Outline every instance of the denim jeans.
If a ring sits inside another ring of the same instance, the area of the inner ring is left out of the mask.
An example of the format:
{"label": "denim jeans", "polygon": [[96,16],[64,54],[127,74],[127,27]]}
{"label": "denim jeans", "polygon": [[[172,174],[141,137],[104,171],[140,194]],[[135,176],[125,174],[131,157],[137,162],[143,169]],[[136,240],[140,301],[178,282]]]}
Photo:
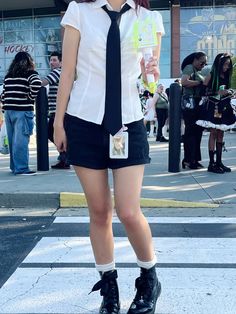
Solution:
{"label": "denim jeans", "polygon": [[29,166],[29,144],[30,136],[33,132],[33,121],[34,113],[31,111],[23,111],[9,110],[5,110],[5,120],[7,131],[9,144],[10,156],[10,169],[14,174],[23,173],[30,171]]}

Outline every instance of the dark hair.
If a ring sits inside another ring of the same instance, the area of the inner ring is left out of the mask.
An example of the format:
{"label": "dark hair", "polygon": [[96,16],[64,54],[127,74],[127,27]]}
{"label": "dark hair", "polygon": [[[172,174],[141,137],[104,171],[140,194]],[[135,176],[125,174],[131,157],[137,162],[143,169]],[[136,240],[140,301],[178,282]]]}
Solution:
{"label": "dark hair", "polygon": [[7,74],[8,76],[15,77],[19,77],[17,76],[24,77],[30,70],[34,70],[34,63],[32,58],[30,54],[26,52],[22,51],[16,54],[12,62],[9,67]]}
{"label": "dark hair", "polygon": [[218,91],[219,89],[219,78],[222,72],[223,66],[227,59],[230,60],[230,66],[228,70],[226,71],[224,75],[226,88],[228,88],[230,87],[230,83],[233,70],[233,66],[231,57],[232,56],[227,53],[219,53],[215,58],[210,72],[211,74],[211,79],[209,83],[209,85],[213,91]]}
{"label": "dark hair", "polygon": [[58,57],[58,59],[61,63],[62,59],[62,54],[61,53],[57,51],[53,51],[50,55],[50,58],[54,56]]}
{"label": "dark hair", "polygon": [[[136,5],[136,9],[139,6],[141,6],[148,9],[150,8],[150,5],[149,0],[134,0],[134,1]],[[76,2],[82,3],[86,2],[87,3],[92,2],[96,2],[96,0],[76,0]]]}
{"label": "dark hair", "polygon": [[181,79],[179,78],[178,78],[173,81],[176,83],[181,83]]}
{"label": "dark hair", "polygon": [[186,57],[185,58],[182,62],[181,66],[181,70],[182,72],[184,68],[188,65],[193,63],[194,59],[200,59],[201,57],[205,57],[206,55],[207,54],[201,51],[197,52],[195,52],[191,54]]}
{"label": "dark hair", "polygon": [[149,97],[150,96],[150,92],[147,90],[146,89],[143,93],[144,98],[145,97]]}

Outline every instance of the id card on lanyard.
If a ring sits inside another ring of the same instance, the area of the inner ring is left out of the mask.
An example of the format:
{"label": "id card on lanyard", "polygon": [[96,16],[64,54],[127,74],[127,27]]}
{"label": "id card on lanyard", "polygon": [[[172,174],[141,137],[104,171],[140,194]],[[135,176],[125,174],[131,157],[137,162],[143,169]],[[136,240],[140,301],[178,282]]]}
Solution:
{"label": "id card on lanyard", "polygon": [[109,144],[109,157],[113,159],[127,159],[128,157],[128,133],[124,131],[123,131],[113,135],[115,136],[110,135]]}

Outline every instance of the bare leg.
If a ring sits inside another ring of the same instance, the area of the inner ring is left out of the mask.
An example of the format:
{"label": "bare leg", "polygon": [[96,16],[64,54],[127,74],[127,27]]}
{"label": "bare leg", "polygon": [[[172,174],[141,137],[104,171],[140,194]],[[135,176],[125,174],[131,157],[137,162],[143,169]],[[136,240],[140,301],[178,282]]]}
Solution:
{"label": "bare leg", "polygon": [[136,293],[135,297],[127,313],[127,314],[148,313],[154,313],[157,300],[161,292],[161,285],[157,278],[155,266],[156,261],[155,258],[151,232],[150,228],[140,208],[140,195],[144,169],[144,165],[139,165],[113,170],[114,182],[115,207],[119,217],[126,229],[128,237],[138,259],[138,264],[140,267],[140,276],[135,280]]}
{"label": "bare leg", "polygon": [[124,225],[130,242],[136,254],[137,258],[141,261],[149,261],[153,260],[154,256],[154,251],[151,232],[149,225],[140,208],[140,196],[143,177],[144,169],[144,165],[137,165],[113,170],[114,183],[114,187],[115,207],[119,218]]}
{"label": "bare leg", "polygon": [[95,258],[96,264],[108,264],[112,262],[114,258],[113,253],[114,246],[113,242],[112,221],[112,217],[113,213],[112,208],[112,200],[109,186],[108,181],[108,170],[96,170],[75,166],[76,173],[79,178],[84,190],[88,205],[89,209],[90,219],[90,237],[93,250]]}

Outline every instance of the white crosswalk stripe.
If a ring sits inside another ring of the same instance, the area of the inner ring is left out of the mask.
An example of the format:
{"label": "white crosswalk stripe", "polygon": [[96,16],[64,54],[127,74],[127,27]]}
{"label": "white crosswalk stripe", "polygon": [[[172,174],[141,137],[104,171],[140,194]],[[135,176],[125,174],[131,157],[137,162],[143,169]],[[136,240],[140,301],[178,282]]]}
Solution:
{"label": "white crosswalk stripe", "polygon": [[[154,244],[158,259],[157,272],[162,285],[162,293],[157,305],[155,314],[236,314],[236,239],[235,234],[236,218],[202,217],[148,217],[148,221],[153,224],[153,228],[158,230],[162,224],[170,224],[172,229],[176,229],[180,236],[154,236]],[[99,278],[94,266],[94,260],[86,227],[84,234],[80,235],[67,236],[66,230],[72,229],[72,226],[81,230],[89,221],[88,217],[57,217],[53,223],[51,232],[47,232],[0,290],[0,314],[43,314],[47,313],[56,314],[77,314],[98,313],[101,298],[99,293],[88,294],[94,284]],[[118,233],[115,238],[115,257],[118,271],[122,314],[126,313],[134,294],[134,282],[139,273],[134,253],[126,237]],[[199,229],[199,236],[191,237],[191,226]],[[189,226],[187,235],[179,231],[182,223],[185,230]],[[205,231],[205,236],[201,236],[201,230],[209,226],[209,233]],[[217,233],[213,229],[219,230],[219,237],[213,237]],[[119,226],[117,218],[113,221]],[[58,226],[62,234],[58,235]]]}

